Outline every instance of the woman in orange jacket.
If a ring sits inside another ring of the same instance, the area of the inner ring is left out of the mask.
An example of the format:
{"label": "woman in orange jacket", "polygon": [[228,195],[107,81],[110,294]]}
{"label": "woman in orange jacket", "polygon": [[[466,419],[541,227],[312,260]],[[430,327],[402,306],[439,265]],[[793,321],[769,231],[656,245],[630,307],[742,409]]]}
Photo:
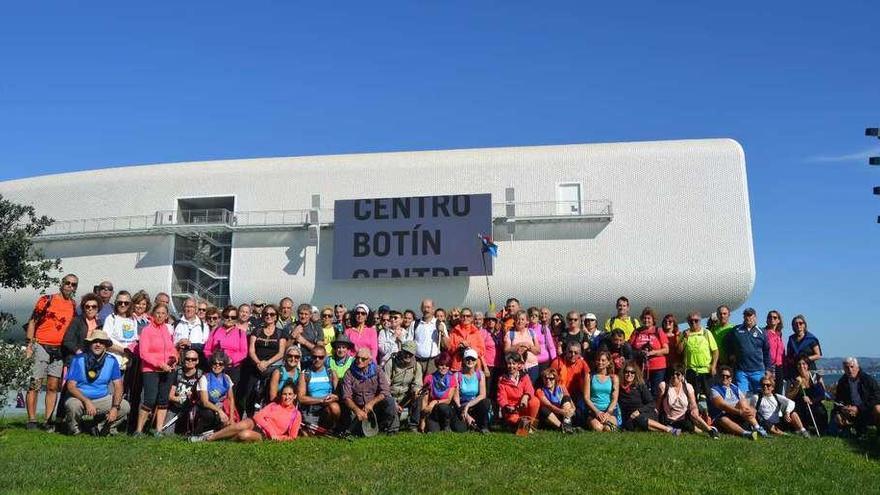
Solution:
{"label": "woman in orange jacket", "polygon": [[507,374],[498,380],[497,401],[503,420],[510,426],[519,429],[532,428],[540,408],[540,401],[535,395],[534,387],[528,375],[522,373],[524,364],[523,356],[515,351],[506,355]]}

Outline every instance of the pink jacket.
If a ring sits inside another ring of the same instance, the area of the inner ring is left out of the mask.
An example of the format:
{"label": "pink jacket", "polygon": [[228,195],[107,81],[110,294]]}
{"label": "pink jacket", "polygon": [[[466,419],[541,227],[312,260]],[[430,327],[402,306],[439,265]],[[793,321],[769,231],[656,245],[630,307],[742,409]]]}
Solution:
{"label": "pink jacket", "polygon": [[485,361],[488,367],[495,367],[497,359],[497,351],[495,339],[485,328],[481,328],[480,333],[484,340],[485,354]]}
{"label": "pink jacket", "polygon": [[171,336],[165,324],[157,325],[151,321],[150,324],[143,329],[139,338],[138,350],[141,360],[141,372],[158,372],[162,364],[175,365],[177,360],[177,353]]}
{"label": "pink jacket", "polygon": [[769,346],[771,362],[777,368],[781,367],[783,363],[785,346],[779,333],[767,329],[766,334]]}
{"label": "pink jacket", "polygon": [[378,335],[377,330],[373,327],[365,326],[362,332],[360,333],[354,328],[347,328],[344,332],[347,337],[351,340],[354,345],[351,351],[351,356],[355,355],[357,350],[361,348],[366,348],[370,350],[373,361],[376,361],[378,356]]}
{"label": "pink jacket", "polygon": [[221,326],[214,329],[209,336],[204,347],[204,352],[206,359],[210,360],[215,352],[222,349],[230,359],[230,365],[237,368],[248,355],[248,340],[245,331],[236,326],[231,331],[227,332],[227,329]]}
{"label": "pink jacket", "polygon": [[293,440],[297,438],[301,423],[302,417],[296,407],[287,408],[277,403],[273,402],[268,405],[257,412],[254,418],[254,422],[260,427],[269,439],[282,441]]}

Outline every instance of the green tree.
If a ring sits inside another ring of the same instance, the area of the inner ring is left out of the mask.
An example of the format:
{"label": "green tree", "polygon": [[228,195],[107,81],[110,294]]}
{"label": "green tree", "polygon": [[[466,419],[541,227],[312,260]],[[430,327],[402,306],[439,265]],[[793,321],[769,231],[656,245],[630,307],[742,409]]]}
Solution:
{"label": "green tree", "polygon": [[[58,283],[58,278],[52,273],[61,270],[60,259],[46,259],[41,249],[34,245],[33,239],[55,221],[47,216],[37,216],[36,211],[32,206],[21,205],[8,200],[0,194],[0,288],[17,290],[30,287],[42,291]],[[17,323],[11,314],[0,311],[0,411],[4,408],[10,392],[23,388],[26,384],[31,360],[26,358],[22,346],[7,340],[7,332]]]}

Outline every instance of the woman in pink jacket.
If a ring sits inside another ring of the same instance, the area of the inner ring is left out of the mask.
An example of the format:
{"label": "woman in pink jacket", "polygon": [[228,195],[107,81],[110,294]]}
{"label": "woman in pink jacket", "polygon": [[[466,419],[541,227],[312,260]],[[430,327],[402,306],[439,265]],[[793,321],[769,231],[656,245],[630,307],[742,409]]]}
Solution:
{"label": "woman in pink jacket", "polygon": [[159,436],[164,423],[169,400],[170,389],[173,377],[172,372],[177,361],[177,353],[168,327],[166,323],[168,316],[167,306],[158,303],[152,310],[151,322],[142,330],[139,340],[138,350],[140,358],[143,383],[143,396],[138,416],[135,436],[141,436],[149,415],[155,410],[156,435]]}
{"label": "woman in pink jacket", "polygon": [[276,401],[271,403],[256,413],[253,419],[248,418],[230,425],[210,435],[191,437],[190,441],[196,442],[204,440],[209,441],[228,439],[245,442],[257,442],[266,439],[282,441],[294,440],[298,435],[300,429],[302,417],[297,408],[296,398],[296,392],[293,384],[288,382],[283,387]]}
{"label": "woman in pink jacket", "polygon": [[775,371],[775,393],[782,393],[783,369],[785,345],[782,336],[784,326],[781,313],[776,310],[770,310],[767,315],[765,331],[769,346],[771,361]]}
{"label": "woman in pink jacket", "polygon": [[247,357],[249,348],[246,331],[238,325],[238,308],[230,304],[222,312],[222,323],[212,330],[205,344],[204,351],[206,359],[210,362],[213,354],[220,350],[224,351],[230,361],[225,371],[235,384],[239,383],[241,373],[240,368],[242,363]]}

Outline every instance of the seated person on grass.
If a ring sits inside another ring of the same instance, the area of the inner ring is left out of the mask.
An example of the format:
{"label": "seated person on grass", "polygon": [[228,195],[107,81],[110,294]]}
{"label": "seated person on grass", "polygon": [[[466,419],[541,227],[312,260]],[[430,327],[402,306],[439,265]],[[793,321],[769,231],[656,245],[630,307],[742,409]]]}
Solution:
{"label": "seated person on grass", "polygon": [[466,428],[459,419],[454,409],[453,401],[458,386],[456,374],[450,370],[451,359],[448,354],[443,353],[435,358],[436,371],[424,378],[424,389],[428,392],[423,396],[421,415],[425,423],[424,432],[434,432],[455,430],[462,433]]}
{"label": "seated person on grass", "polygon": [[668,426],[674,427],[686,432],[693,433],[696,427],[707,433],[714,439],[719,439],[719,431],[714,427],[710,427],[703,419],[699,413],[694,387],[685,381],[685,370],[681,364],[676,364],[673,368],[668,379],[658,385],[657,409],[659,413],[661,423]]}
{"label": "seated person on grass", "polygon": [[260,409],[253,418],[248,418],[228,425],[216,432],[206,435],[191,437],[189,441],[214,441],[228,439],[244,442],[257,442],[265,439],[281,441],[295,440],[300,429],[302,417],[297,408],[296,399],[296,394],[293,384],[286,382],[275,401]]}
{"label": "seated person on grass", "polygon": [[454,400],[458,417],[462,426],[484,433],[488,433],[490,403],[487,397],[486,375],[478,368],[479,358],[478,353],[473,349],[464,349],[463,358],[463,369],[456,373],[458,386]]}
{"label": "seated person on grass", "polygon": [[370,419],[370,414],[374,415],[379,431],[386,433],[393,433],[397,431],[399,423],[395,405],[393,399],[390,395],[389,382],[384,373],[373,360],[371,350],[365,347],[357,350],[353,364],[345,374],[342,387],[342,398],[348,412],[343,411],[342,419],[345,425],[350,431],[357,432],[356,425]]}
{"label": "seated person on grass", "polygon": [[803,437],[810,437],[795,409],[795,402],[780,394],[774,394],[775,383],[768,373],[760,382],[762,391],[758,394],[753,395],[749,403],[755,410],[758,421],[765,430],[774,435],[784,435],[783,428],[787,427]]}
{"label": "seated person on grass", "polygon": [[510,428],[524,431],[533,430],[540,407],[540,401],[535,395],[534,388],[528,375],[523,373],[524,367],[524,360],[522,355],[517,352],[510,352],[505,357],[507,368],[507,373],[499,379],[497,387],[497,402],[503,422]]}
{"label": "seated person on grass", "polygon": [[858,435],[863,435],[868,425],[880,425],[880,389],[876,380],[868,374],[861,371],[857,358],[849,357],[844,360],[844,374],[838,381],[835,396],[836,406],[834,414],[834,419],[838,427],[844,431],[854,427]]}
{"label": "seated person on grass", "polygon": [[331,430],[335,427],[341,415],[341,408],[339,398],[334,392],[337,386],[337,377],[325,364],[327,353],[325,346],[314,346],[311,357],[310,368],[302,373],[298,385],[298,394],[304,419],[308,423],[318,425]]}
{"label": "seated person on grass", "polygon": [[575,405],[565,386],[558,383],[558,371],[553,368],[547,368],[541,373],[542,385],[535,393],[540,402],[539,417],[543,426],[548,426],[566,433],[574,433],[572,419],[575,413]]}
{"label": "seated person on grass", "polygon": [[210,371],[206,372],[200,379],[197,386],[200,400],[198,414],[199,431],[203,432],[224,427],[236,422],[239,418],[235,406],[233,388],[234,384],[229,376],[225,372],[225,368],[230,360],[223,350],[213,353],[210,365]]}
{"label": "seated person on grass", "polygon": [[199,395],[196,391],[197,385],[203,374],[199,367],[199,354],[193,349],[187,349],[184,353],[182,365],[175,370],[173,381],[171,385],[169,401],[169,408],[163,432],[168,433],[175,433],[183,435],[188,435],[193,433]]}
{"label": "seated person on grass", "polygon": [[621,414],[623,428],[628,431],[643,431],[666,432],[676,436],[681,434],[680,429],[662,424],[658,420],[654,399],[643,379],[640,368],[633,359],[624,364],[618,397],[618,403]]}
{"label": "seated person on grass", "polygon": [[415,357],[417,347],[415,341],[409,340],[402,343],[401,347],[385,365],[384,371],[389,380],[390,388],[390,393],[395,402],[396,410],[402,421],[406,412],[407,430],[412,431],[418,431],[421,406],[421,399],[419,395],[423,382],[421,367],[417,363]]}
{"label": "seated person on grass", "polygon": [[73,358],[67,378],[67,390],[69,397],[65,403],[66,410],[65,419],[68,431],[72,436],[81,432],[81,425],[91,427],[94,434],[115,434],[120,423],[127,417],[129,410],[129,403],[123,399],[123,381],[117,359],[108,356],[106,349],[112,345],[112,341],[103,330],[97,330],[85,339],[87,349]]}
{"label": "seated person on grass", "polygon": [[744,437],[755,441],[759,436],[768,437],[767,433],[759,424],[756,418],[755,410],[750,406],[745,396],[733,382],[733,371],[731,367],[724,365],[719,368],[719,382],[711,388],[708,409],[714,426],[727,433]]}

